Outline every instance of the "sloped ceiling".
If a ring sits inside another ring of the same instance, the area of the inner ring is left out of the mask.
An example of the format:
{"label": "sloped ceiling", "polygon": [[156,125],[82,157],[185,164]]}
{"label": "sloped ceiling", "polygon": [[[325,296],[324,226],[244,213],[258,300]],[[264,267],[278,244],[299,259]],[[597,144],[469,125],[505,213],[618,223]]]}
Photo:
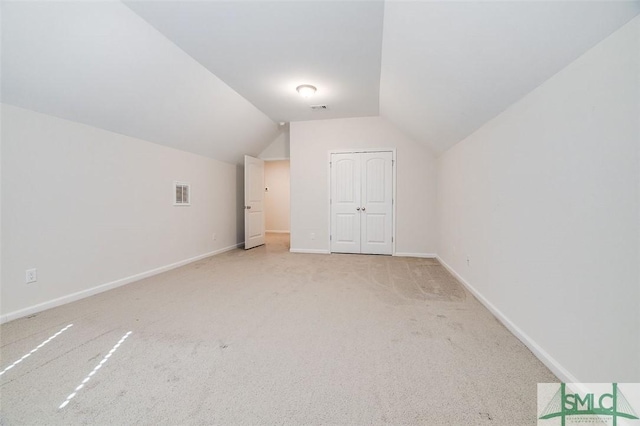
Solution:
{"label": "sloped ceiling", "polygon": [[120,2],[2,2],[2,102],[120,133],[232,163],[239,162],[244,154],[257,154],[277,136],[277,124]]}
{"label": "sloped ceiling", "polygon": [[[274,120],[280,122],[378,115],[384,2],[380,0],[354,1],[304,1],[125,1],[128,6]],[[312,98],[304,99],[294,90],[300,84],[314,84],[318,90]],[[308,107],[313,104],[327,104],[328,110],[313,111]]]}
{"label": "sloped ceiling", "polygon": [[[524,1],[468,2],[446,1],[230,1],[189,1],[79,2],[2,2],[2,101],[8,103],[234,163],[245,153],[256,155],[277,136],[277,121],[356,117],[381,114],[417,141],[440,153],[458,142],[640,13],[640,1]],[[317,96],[306,102],[295,93],[295,86],[304,82],[318,86]],[[327,103],[330,109],[319,114],[309,111],[309,103]]]}
{"label": "sloped ceiling", "polygon": [[437,154],[460,141],[552,76],[640,12],[640,2],[536,1],[458,2],[454,1],[414,2],[389,1],[386,5],[384,29],[380,96],[380,112],[414,139],[432,147]]}

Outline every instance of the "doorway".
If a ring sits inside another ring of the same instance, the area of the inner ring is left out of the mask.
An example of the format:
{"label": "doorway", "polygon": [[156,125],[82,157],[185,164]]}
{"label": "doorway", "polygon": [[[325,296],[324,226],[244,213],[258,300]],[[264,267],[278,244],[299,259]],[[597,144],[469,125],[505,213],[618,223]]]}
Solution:
{"label": "doorway", "polygon": [[364,151],[362,152],[332,153],[330,164],[330,220],[331,224],[330,241],[331,252],[340,253],[383,254],[389,255],[393,254],[393,234],[394,224],[393,220],[394,190],[394,151]]}
{"label": "doorway", "polygon": [[282,234],[290,234],[290,160],[267,160],[265,163],[265,227],[267,233]]}

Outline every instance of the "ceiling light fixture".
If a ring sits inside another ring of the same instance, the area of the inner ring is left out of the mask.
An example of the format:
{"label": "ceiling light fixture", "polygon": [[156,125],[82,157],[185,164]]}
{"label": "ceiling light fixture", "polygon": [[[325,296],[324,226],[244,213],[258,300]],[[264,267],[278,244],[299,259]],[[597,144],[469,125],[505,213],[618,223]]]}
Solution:
{"label": "ceiling light fixture", "polygon": [[314,85],[304,84],[299,86],[296,89],[297,91],[302,97],[307,98],[311,96],[315,93],[317,89]]}

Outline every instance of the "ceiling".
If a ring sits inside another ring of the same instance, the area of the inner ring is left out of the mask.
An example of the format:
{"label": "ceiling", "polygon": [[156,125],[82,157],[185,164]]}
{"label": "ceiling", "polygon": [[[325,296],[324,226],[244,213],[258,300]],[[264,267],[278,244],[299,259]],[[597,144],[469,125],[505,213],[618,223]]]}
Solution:
{"label": "ceiling", "polygon": [[446,2],[441,1],[419,2],[391,2],[386,4],[384,32],[380,97],[380,113],[417,141],[427,144],[438,154],[466,137],[573,61],[583,53],[640,13],[640,2],[608,1],[542,1]]}
{"label": "ceiling", "polygon": [[[362,1],[135,1],[128,1],[124,3],[177,45],[275,121],[290,121],[378,115],[384,2],[380,0]],[[294,90],[300,84],[313,84],[318,90],[312,98],[304,99]],[[327,104],[328,110],[312,111],[308,105]]]}
{"label": "ceiling", "polygon": [[[236,162],[244,153],[257,154],[277,136],[276,122],[379,115],[385,117],[418,142],[439,153],[457,143],[640,13],[640,1],[388,1],[229,1],[55,2],[50,1],[2,2],[2,101],[15,105],[230,162]],[[307,100],[298,96],[294,87],[306,83],[318,86],[317,95]],[[327,111],[311,111],[310,104],[328,104]]]}
{"label": "ceiling", "polygon": [[120,2],[52,2],[2,2],[1,6],[2,42],[2,102],[202,155],[230,163],[241,162],[244,154],[257,154],[277,136],[277,124],[134,13]]}

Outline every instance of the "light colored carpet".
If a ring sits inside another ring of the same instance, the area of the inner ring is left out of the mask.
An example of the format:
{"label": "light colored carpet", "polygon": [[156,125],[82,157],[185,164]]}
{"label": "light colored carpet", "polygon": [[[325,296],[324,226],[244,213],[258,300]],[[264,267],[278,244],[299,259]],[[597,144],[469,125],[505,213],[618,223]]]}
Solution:
{"label": "light colored carpet", "polygon": [[[267,246],[248,251],[236,250],[30,317],[3,324],[0,371],[70,323],[74,324],[0,377],[1,424],[173,425],[178,424],[329,424],[536,425],[536,383],[559,381],[435,260],[379,256],[290,254],[287,235],[270,235]],[[132,332],[63,408],[58,408],[128,331]]]}

